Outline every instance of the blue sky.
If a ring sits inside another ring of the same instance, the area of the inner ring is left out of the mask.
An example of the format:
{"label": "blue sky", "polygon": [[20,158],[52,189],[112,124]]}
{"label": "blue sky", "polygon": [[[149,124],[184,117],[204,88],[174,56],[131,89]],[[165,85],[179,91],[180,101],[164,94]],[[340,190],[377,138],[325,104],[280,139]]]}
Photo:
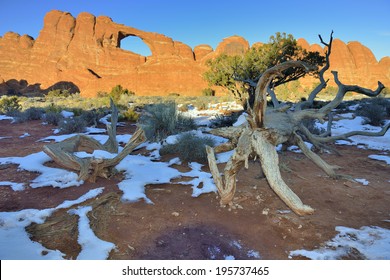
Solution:
{"label": "blue sky", "polygon": [[[304,38],[310,43],[319,43],[318,34],[322,34],[324,38],[328,38],[330,31],[334,29],[334,36],[346,42],[353,41],[359,41],[371,49],[378,60],[385,56],[390,56],[390,0],[372,0],[368,1],[356,0],[324,0],[320,1],[306,0],[280,0],[276,1],[248,0],[186,0],[66,0],[0,0],[0,36],[9,31],[30,35],[36,38],[43,26],[44,15],[50,10],[55,9],[70,12],[75,18],[81,12],[89,12],[95,15],[106,15],[110,17],[116,22],[147,31],[160,33],[193,47],[200,44],[210,44],[214,49],[223,38],[233,35],[239,35],[245,37],[251,45],[255,42],[267,42],[270,36],[279,31],[292,34],[296,38]],[[123,42],[123,47],[141,53],[145,51],[135,43],[130,47]]]}

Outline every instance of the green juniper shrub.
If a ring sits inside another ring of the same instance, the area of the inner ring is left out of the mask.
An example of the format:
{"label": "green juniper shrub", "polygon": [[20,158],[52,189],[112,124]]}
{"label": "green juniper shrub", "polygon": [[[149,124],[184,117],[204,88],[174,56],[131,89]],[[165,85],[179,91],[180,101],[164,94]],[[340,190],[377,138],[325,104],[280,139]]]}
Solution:
{"label": "green juniper shrub", "polygon": [[196,126],[194,120],[188,117],[179,114],[175,102],[167,102],[163,103],[151,104],[145,106],[143,112],[140,117],[139,122],[144,131],[146,136],[148,140],[153,141],[161,141],[170,135],[176,134],[182,132],[194,129]]}
{"label": "green juniper shrub", "polygon": [[207,155],[205,147],[207,145],[212,147],[215,145],[215,141],[209,137],[201,137],[192,132],[186,132],[179,135],[176,144],[168,144],[164,146],[160,149],[160,155],[173,154],[177,154],[181,160],[189,162],[194,162],[192,161],[203,163],[207,162]]}
{"label": "green juniper shrub", "polygon": [[46,107],[45,110],[46,113],[51,112],[56,113],[60,113],[64,110],[63,109],[62,107],[57,105],[53,103],[52,103]]}
{"label": "green juniper shrub", "polygon": [[81,117],[80,116],[78,117],[62,119],[59,124],[59,127],[61,131],[63,134],[80,133],[85,131],[87,124],[85,120]]}
{"label": "green juniper shrub", "polygon": [[214,90],[210,88],[206,88],[202,90],[202,95],[205,96],[215,96],[215,90]]}
{"label": "green juniper shrub", "polygon": [[113,100],[116,104],[119,101],[122,95],[127,95],[127,96],[131,95],[135,95],[135,92],[134,92],[122,87],[121,85],[116,85],[116,86],[112,88],[111,93],[110,91],[109,95]]}
{"label": "green juniper shrub", "polygon": [[0,103],[0,113],[8,115],[15,115],[16,113],[16,112],[20,111],[21,107],[18,97],[14,96],[10,96],[12,97],[5,97],[1,98]]}
{"label": "green juniper shrub", "polygon": [[120,113],[119,116],[119,121],[124,121],[137,122],[139,118],[139,113],[138,113],[132,108],[128,108],[127,110]]}

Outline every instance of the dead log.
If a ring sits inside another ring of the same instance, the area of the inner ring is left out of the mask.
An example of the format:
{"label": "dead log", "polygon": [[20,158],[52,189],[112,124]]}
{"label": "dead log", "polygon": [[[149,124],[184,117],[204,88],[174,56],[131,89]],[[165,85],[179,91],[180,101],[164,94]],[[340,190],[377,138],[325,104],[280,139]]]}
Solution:
{"label": "dead log", "polygon": [[81,134],[70,138],[58,143],[50,144],[44,146],[43,151],[53,159],[55,163],[62,167],[79,172],[79,180],[95,182],[96,178],[99,177],[108,178],[116,173],[115,166],[125,157],[130,153],[139,145],[144,142],[146,138],[142,129],[138,128],[122,151],[114,157],[110,159],[90,157],[84,158],[80,158],[73,153],[83,151],[91,153],[95,150],[103,150],[112,153],[118,153],[118,144],[116,140],[116,128],[118,117],[118,111],[111,99],[111,109],[112,107],[111,121],[110,125],[107,125],[107,129],[109,136],[108,140],[103,144],[92,138]]}
{"label": "dead log", "polygon": [[[243,165],[247,166],[248,158],[254,156],[259,158],[265,176],[270,186],[283,202],[299,215],[312,214],[314,209],[304,204],[301,200],[286,184],[280,174],[278,156],[275,147],[280,144],[292,143],[298,145],[305,155],[309,158],[331,178],[346,178],[347,176],[335,173],[340,167],[327,164],[320,156],[308,148],[301,136],[303,136],[316,147],[326,147],[324,143],[333,142],[340,139],[346,139],[354,135],[380,136],[385,134],[390,127],[389,123],[377,133],[355,131],[337,136],[331,136],[332,112],[343,100],[346,93],[352,91],[372,97],[378,96],[384,87],[382,83],[378,81],[378,87],[374,90],[363,88],[356,85],[344,85],[339,79],[337,73],[333,71],[334,80],[338,86],[337,96],[325,106],[320,109],[310,109],[318,94],[327,84],[323,77],[325,71],[329,69],[329,56],[331,52],[332,40],[332,32],[329,44],[324,43],[320,36],[321,42],[328,47],[326,55],[326,64],[319,74],[320,84],[310,93],[308,101],[299,103],[292,110],[280,106],[271,110],[267,108],[266,94],[273,79],[282,75],[284,70],[293,67],[302,68],[306,71],[311,71],[316,68],[299,61],[288,61],[273,67],[264,72],[257,84],[255,92],[255,101],[252,109],[248,107],[247,126],[231,127],[211,131],[210,133],[228,138],[230,142],[216,148],[216,152],[234,147],[234,152],[224,170],[224,177],[220,175],[216,162],[213,148],[207,147],[208,160],[211,172],[221,198],[220,203],[224,205],[232,205],[236,189],[236,176]],[[314,135],[301,123],[306,119],[314,119],[322,121],[329,115],[328,131],[321,135]]]}

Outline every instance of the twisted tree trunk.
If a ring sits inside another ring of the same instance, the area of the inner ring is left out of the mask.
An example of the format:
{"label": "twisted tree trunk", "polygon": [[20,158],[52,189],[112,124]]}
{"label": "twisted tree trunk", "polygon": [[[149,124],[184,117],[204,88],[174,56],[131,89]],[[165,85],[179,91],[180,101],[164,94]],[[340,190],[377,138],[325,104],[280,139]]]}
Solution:
{"label": "twisted tree trunk", "polygon": [[[302,68],[308,71],[315,69],[299,61],[288,61],[268,69],[261,77],[256,86],[254,107],[248,109],[247,124],[240,127],[232,127],[212,130],[210,133],[228,138],[231,142],[223,144],[223,150],[230,147],[235,147],[234,153],[226,165],[224,172],[224,178],[221,177],[217,166],[213,148],[207,147],[209,166],[221,198],[220,203],[224,205],[232,205],[236,189],[236,175],[243,166],[247,166],[248,158],[252,156],[258,156],[264,173],[270,186],[279,197],[298,215],[312,214],[314,209],[304,204],[301,200],[286,184],[280,174],[278,158],[276,146],[280,144],[292,143],[298,145],[305,155],[309,158],[331,178],[339,178],[344,176],[336,173],[340,167],[327,164],[322,158],[307,147],[302,137],[308,140],[316,147],[327,148],[326,143],[356,135],[379,136],[384,135],[390,127],[388,123],[380,132],[372,133],[361,131],[355,131],[337,136],[331,136],[332,110],[336,108],[342,101],[347,92],[352,91],[372,97],[378,96],[384,87],[382,83],[378,82],[378,88],[374,90],[363,88],[356,85],[345,85],[339,81],[337,72],[333,71],[335,81],[338,87],[336,98],[320,109],[304,109],[311,106],[319,92],[326,87],[327,82],[323,78],[324,73],[329,67],[329,56],[331,51],[332,35],[329,43],[325,44],[328,48],[326,56],[326,64],[320,72],[320,85],[311,93],[308,101],[299,103],[292,108],[280,106],[275,96],[273,97],[276,108],[271,110],[267,108],[266,96],[271,82],[275,78],[283,75],[283,71],[291,67]],[[328,131],[321,135],[313,135],[301,122],[306,119],[315,119],[323,121],[327,115],[329,119]],[[215,147],[216,152],[222,150],[220,147]]]}

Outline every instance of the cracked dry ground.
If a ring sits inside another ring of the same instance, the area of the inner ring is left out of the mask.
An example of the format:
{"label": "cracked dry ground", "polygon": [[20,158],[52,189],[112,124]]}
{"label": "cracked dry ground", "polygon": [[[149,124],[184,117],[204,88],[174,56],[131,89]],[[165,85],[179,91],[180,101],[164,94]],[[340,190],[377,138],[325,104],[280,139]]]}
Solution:
{"label": "cracked dry ground", "polygon": [[[197,198],[191,197],[191,187],[176,184],[152,185],[146,186],[146,194],[155,204],[147,204],[143,201],[132,203],[121,203],[120,198],[121,193],[116,186],[122,177],[121,173],[110,179],[99,178],[95,183],[86,183],[80,186],[63,189],[48,187],[33,189],[28,187],[23,191],[14,192],[10,187],[0,186],[0,211],[16,211],[28,208],[43,209],[56,206],[65,200],[74,200],[91,189],[104,186],[104,193],[97,198],[84,202],[83,205],[91,205],[95,208],[89,215],[91,227],[99,238],[116,244],[117,250],[110,252],[109,259],[198,259],[221,258],[231,254],[237,259],[249,259],[247,252],[251,250],[258,251],[262,259],[287,259],[290,251],[304,248],[310,250],[317,248],[336,235],[335,227],[340,225],[355,228],[366,226],[378,226],[390,229],[389,223],[384,221],[389,219],[390,192],[389,184],[390,176],[389,167],[383,162],[369,159],[368,155],[378,153],[378,151],[363,150],[356,147],[337,146],[342,156],[326,154],[322,155],[327,162],[341,166],[341,172],[350,175],[354,178],[365,178],[370,182],[368,186],[343,180],[332,180],[301,154],[286,152],[279,156],[283,179],[300,196],[304,203],[316,208],[315,215],[300,217],[291,212],[283,213],[287,208],[281,200],[274,194],[261,174],[259,162],[251,162],[248,170],[242,170],[238,176],[237,201],[243,209],[234,209],[221,208],[216,193],[204,194]],[[65,254],[67,259],[76,258],[81,249],[77,241],[77,217],[68,215],[65,209],[56,212],[40,227],[33,225],[28,228],[33,240],[41,242],[47,249],[58,249]],[[12,137],[0,140],[0,157],[15,156],[22,156],[41,151],[44,143],[36,141],[52,134],[52,126],[42,126],[41,121],[34,121],[18,124],[12,124],[8,121],[0,121],[0,135]],[[17,171],[16,165],[2,165],[0,171],[0,181],[28,182],[38,175],[24,171]],[[134,126],[128,123],[126,127],[118,128],[118,134],[134,132]],[[183,171],[188,168],[184,165],[174,167]],[[232,245],[234,241],[239,242],[242,248]],[[31,137],[18,138],[27,132]],[[359,258],[359,255],[352,254],[347,258]],[[209,248],[220,248],[213,251]]]}

